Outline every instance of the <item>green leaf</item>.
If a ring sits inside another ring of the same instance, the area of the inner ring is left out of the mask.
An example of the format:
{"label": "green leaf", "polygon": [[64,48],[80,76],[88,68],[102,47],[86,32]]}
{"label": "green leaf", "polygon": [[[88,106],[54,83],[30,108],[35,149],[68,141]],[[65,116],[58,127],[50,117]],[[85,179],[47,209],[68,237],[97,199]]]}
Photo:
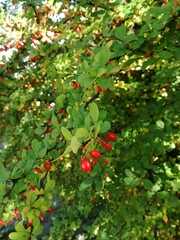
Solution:
{"label": "green leaf", "polygon": [[38,226],[34,226],[32,233],[36,236],[41,234],[43,231],[43,226],[39,225]]}
{"label": "green leaf", "polygon": [[159,120],[155,122],[157,123],[156,124],[159,128],[163,129],[164,127],[165,126],[163,121]]}
{"label": "green leaf", "polygon": [[64,127],[61,127],[61,131],[66,140],[71,140],[73,136],[72,135],[68,129]]}
{"label": "green leaf", "polygon": [[106,69],[104,68],[99,68],[97,71],[95,76],[98,77],[99,77],[106,73]]}
{"label": "green leaf", "polygon": [[56,99],[56,101],[58,108],[62,108],[64,104],[65,96],[66,95],[61,94],[63,95],[59,95]]}
{"label": "green leaf", "polygon": [[14,186],[11,192],[11,194],[17,194],[24,190],[25,188],[25,186],[24,179],[20,179]]}
{"label": "green leaf", "polygon": [[167,60],[171,58],[172,57],[172,53],[168,51],[163,50],[163,51],[158,52],[157,54],[163,59]]}
{"label": "green leaf", "polygon": [[33,139],[32,142],[32,148],[34,152],[36,157],[38,156],[38,153],[41,147],[41,143],[38,143],[40,142],[36,139]]}
{"label": "green leaf", "polygon": [[95,133],[94,137],[95,139],[98,135],[100,131],[100,124],[96,124],[95,127]]}
{"label": "green leaf", "polygon": [[26,232],[26,229],[24,227],[23,222],[17,222],[19,223],[15,224],[15,230],[18,232]]}
{"label": "green leaf", "polygon": [[54,114],[51,119],[52,124],[55,126],[57,126],[57,118]]}
{"label": "green leaf", "polygon": [[92,178],[88,178],[86,179],[82,182],[80,186],[80,190],[83,190],[90,187],[92,184]]}
{"label": "green leaf", "polygon": [[133,173],[128,169],[126,169],[125,172],[126,176],[129,177],[133,177]]}
{"label": "green leaf", "polygon": [[160,186],[157,182],[152,188],[151,191],[156,192],[160,190]]}
{"label": "green leaf", "polygon": [[92,85],[93,81],[93,79],[89,73],[82,73],[78,78],[78,82],[82,85],[80,86],[84,86],[86,88],[90,87]]}
{"label": "green leaf", "polygon": [[55,185],[55,181],[53,180],[47,180],[47,182],[45,186],[45,192],[52,191],[50,190],[54,189]]}
{"label": "green leaf", "polygon": [[67,147],[61,156],[65,156],[71,152],[72,151],[71,146],[72,145],[68,145]]}
{"label": "green leaf", "polygon": [[126,27],[122,26],[118,27],[115,31],[115,35],[118,39],[122,40],[122,41],[126,39],[126,34],[127,30]]}
{"label": "green leaf", "polygon": [[71,145],[70,143],[71,147],[71,148],[74,154],[75,153],[76,154],[78,150],[81,145],[81,144],[75,136],[74,135],[71,139]]}
{"label": "green leaf", "polygon": [[93,101],[90,105],[90,114],[95,124],[98,120],[99,114],[99,110],[97,104],[94,102]]}
{"label": "green leaf", "polygon": [[109,78],[101,77],[98,79],[98,83],[100,87],[104,90],[108,88],[113,91],[114,89],[113,82],[112,78]]}
{"label": "green leaf", "polygon": [[13,232],[9,234],[9,238],[13,240],[21,240],[19,239],[23,240],[27,240],[30,234],[26,232],[25,233],[19,232]]}
{"label": "green leaf", "polygon": [[4,168],[3,164],[0,163],[0,182],[6,181],[7,177],[6,176],[5,168]]}
{"label": "green leaf", "polygon": [[105,133],[106,132],[111,128],[111,124],[107,121],[106,121],[102,123],[100,130],[101,133]]}
{"label": "green leaf", "polygon": [[47,150],[48,149],[44,148],[40,150],[38,154],[39,159],[40,158],[43,158],[46,154]]}
{"label": "green leaf", "polygon": [[150,180],[146,179],[143,180],[144,184],[144,188],[148,190],[151,190],[153,186],[153,184]]}
{"label": "green leaf", "polygon": [[108,47],[104,47],[100,50],[101,51],[97,53],[94,58],[95,60],[94,64],[96,65],[97,64],[100,66],[104,66],[108,61],[110,58],[110,51]]}
{"label": "green leaf", "polygon": [[90,135],[89,131],[85,128],[78,128],[75,135],[76,138],[88,138]]}

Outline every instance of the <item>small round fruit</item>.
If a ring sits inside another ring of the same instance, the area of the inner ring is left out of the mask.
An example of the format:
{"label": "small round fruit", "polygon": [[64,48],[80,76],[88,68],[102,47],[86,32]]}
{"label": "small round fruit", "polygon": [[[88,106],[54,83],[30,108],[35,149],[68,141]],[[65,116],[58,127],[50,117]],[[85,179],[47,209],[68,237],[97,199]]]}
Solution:
{"label": "small round fruit", "polygon": [[117,137],[115,133],[109,132],[106,134],[106,137],[108,141],[112,141],[113,142],[117,140]]}
{"label": "small round fruit", "polygon": [[81,168],[84,172],[90,172],[92,168],[92,166],[90,160],[88,158],[84,158],[81,162],[80,166]]}
{"label": "small round fruit", "polygon": [[3,220],[0,220],[0,227],[3,226],[5,225],[3,224],[5,224]]}
{"label": "small round fruit", "polygon": [[166,218],[162,220],[164,221],[163,222],[165,225],[168,224],[168,219]]}
{"label": "small round fruit", "polygon": [[48,171],[51,169],[52,165],[51,163],[45,161],[44,164],[44,168],[47,172]]}
{"label": "small round fruit", "polygon": [[53,207],[50,207],[47,211],[48,213],[49,211],[49,213],[54,211]]}
{"label": "small round fruit", "polygon": [[33,192],[36,188],[36,186],[31,184],[30,185],[30,190],[33,190]]}
{"label": "small round fruit", "polygon": [[95,150],[93,150],[88,154],[93,158],[101,158],[102,156],[102,155],[99,151]]}
{"label": "small round fruit", "polygon": [[107,142],[103,141],[100,141],[101,146],[110,151],[113,150],[112,146]]}
{"label": "small round fruit", "polygon": [[20,215],[20,212],[17,208],[15,211],[14,209],[14,213],[16,216]]}
{"label": "small round fruit", "polygon": [[146,57],[150,57],[151,55],[151,51],[149,50],[147,51],[146,52]]}
{"label": "small round fruit", "polygon": [[38,167],[35,167],[35,171],[41,174],[42,173],[44,172]]}
{"label": "small round fruit", "polygon": [[32,220],[29,220],[27,223],[27,228],[31,227],[33,223]]}
{"label": "small round fruit", "polygon": [[45,217],[44,213],[40,213],[40,218],[41,222],[44,222],[45,221]]}

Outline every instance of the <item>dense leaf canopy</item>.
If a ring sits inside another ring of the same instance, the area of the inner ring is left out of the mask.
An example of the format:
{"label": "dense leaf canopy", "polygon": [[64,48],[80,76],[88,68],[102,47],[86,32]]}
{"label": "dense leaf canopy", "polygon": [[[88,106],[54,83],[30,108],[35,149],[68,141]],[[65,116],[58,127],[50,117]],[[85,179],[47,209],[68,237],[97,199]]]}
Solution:
{"label": "dense leaf canopy", "polygon": [[[78,1],[38,0],[14,1],[1,1],[0,8],[0,134],[0,236],[5,236],[14,222],[9,238],[14,239],[76,239],[78,234],[83,234],[85,239],[108,240],[131,239],[135,240],[142,239],[179,239],[179,192],[180,188],[178,147],[180,142],[179,135],[179,65],[180,53],[179,49],[180,29],[179,15],[180,5],[179,1],[143,0],[84,0]],[[52,224],[47,237],[44,232],[46,220]]]}

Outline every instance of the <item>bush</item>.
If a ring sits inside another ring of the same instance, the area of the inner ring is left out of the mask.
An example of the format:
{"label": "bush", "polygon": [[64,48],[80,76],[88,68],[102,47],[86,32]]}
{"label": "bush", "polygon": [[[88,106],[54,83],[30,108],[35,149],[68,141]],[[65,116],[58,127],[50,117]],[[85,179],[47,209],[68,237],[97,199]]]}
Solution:
{"label": "bush", "polygon": [[[9,239],[76,239],[79,234],[83,234],[84,238],[101,240],[112,239],[179,239],[179,191],[180,187],[178,153],[179,141],[179,108],[178,103],[180,94],[178,90],[179,78],[179,20],[178,16],[180,8],[179,2],[171,0],[167,2],[159,1],[136,0],[126,1],[87,1],[29,1],[13,1],[9,4],[1,3],[1,65],[0,74],[1,104],[0,108],[1,114],[0,129],[1,133],[0,182],[0,230],[3,236],[9,231]],[[42,235],[44,229],[50,228],[49,233]],[[15,227],[12,231],[12,221]]]}

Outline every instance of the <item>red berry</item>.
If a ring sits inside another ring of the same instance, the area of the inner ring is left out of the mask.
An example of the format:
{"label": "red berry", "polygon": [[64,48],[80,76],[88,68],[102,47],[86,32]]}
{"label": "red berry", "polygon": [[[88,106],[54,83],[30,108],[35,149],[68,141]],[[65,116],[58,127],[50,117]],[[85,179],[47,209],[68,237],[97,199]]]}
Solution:
{"label": "red berry", "polygon": [[44,164],[44,168],[47,172],[48,171],[51,169],[52,165],[51,163],[45,161]]}
{"label": "red berry", "polygon": [[40,213],[40,219],[43,223],[45,220],[45,218],[44,213]]}
{"label": "red berry", "polygon": [[97,10],[99,6],[97,3],[95,4],[94,5],[95,10]]}
{"label": "red berry", "polygon": [[92,164],[95,165],[99,162],[98,161],[97,159],[94,159]]}
{"label": "red berry", "polygon": [[14,213],[16,216],[20,215],[20,211],[16,209],[15,211],[14,209]]}
{"label": "red berry", "polygon": [[51,121],[51,119],[49,118],[45,121],[48,123],[52,122]]}
{"label": "red berry", "polygon": [[179,2],[177,1],[175,1],[174,4],[175,7],[179,5]]}
{"label": "red berry", "polygon": [[109,160],[108,159],[104,159],[104,163],[109,164]]}
{"label": "red berry", "polygon": [[108,141],[112,141],[113,142],[117,140],[117,137],[115,133],[109,132],[106,134],[106,137]]}
{"label": "red berry", "polygon": [[101,158],[102,154],[98,151],[97,150],[93,150],[88,154],[93,158]]}
{"label": "red berry", "polygon": [[107,142],[103,141],[100,141],[101,146],[110,151],[113,150],[112,146]]}
{"label": "red berry", "polygon": [[27,199],[26,195],[22,195],[21,198],[22,200],[26,200]]}
{"label": "red berry", "polygon": [[31,219],[30,221],[27,222],[27,228],[32,226],[33,223]]}
{"label": "red berry", "polygon": [[149,50],[147,51],[146,52],[146,57],[150,57],[151,55],[151,51]]}
{"label": "red berry", "polygon": [[5,225],[3,224],[5,224],[3,220],[0,220],[0,227],[3,226]]}
{"label": "red berry", "polygon": [[86,54],[89,56],[91,56],[91,51],[89,50],[87,50]]}
{"label": "red berry", "polygon": [[97,92],[102,92],[102,88],[99,86],[97,86],[96,89]]}
{"label": "red berry", "polygon": [[35,167],[35,171],[41,174],[42,173],[44,172],[38,167]]}
{"label": "red berry", "polygon": [[84,172],[90,172],[92,168],[92,166],[90,160],[88,158],[84,158],[81,162],[80,166],[81,168]]}
{"label": "red berry", "polygon": [[35,185],[30,184],[30,190],[33,190],[34,191],[36,187]]}
{"label": "red berry", "polygon": [[63,109],[61,107],[58,111],[58,113],[62,113],[63,111]]}
{"label": "red berry", "polygon": [[78,83],[74,83],[73,86],[74,90],[77,90],[75,89],[80,88],[80,84]]}
{"label": "red berry", "polygon": [[51,11],[50,7],[46,6],[45,6],[44,10],[48,12],[49,11]]}
{"label": "red berry", "polygon": [[166,218],[162,220],[164,221],[163,222],[165,225],[168,224],[168,219]]}
{"label": "red berry", "polygon": [[49,212],[53,212],[54,208],[53,210],[53,207],[51,207],[46,211]]}

